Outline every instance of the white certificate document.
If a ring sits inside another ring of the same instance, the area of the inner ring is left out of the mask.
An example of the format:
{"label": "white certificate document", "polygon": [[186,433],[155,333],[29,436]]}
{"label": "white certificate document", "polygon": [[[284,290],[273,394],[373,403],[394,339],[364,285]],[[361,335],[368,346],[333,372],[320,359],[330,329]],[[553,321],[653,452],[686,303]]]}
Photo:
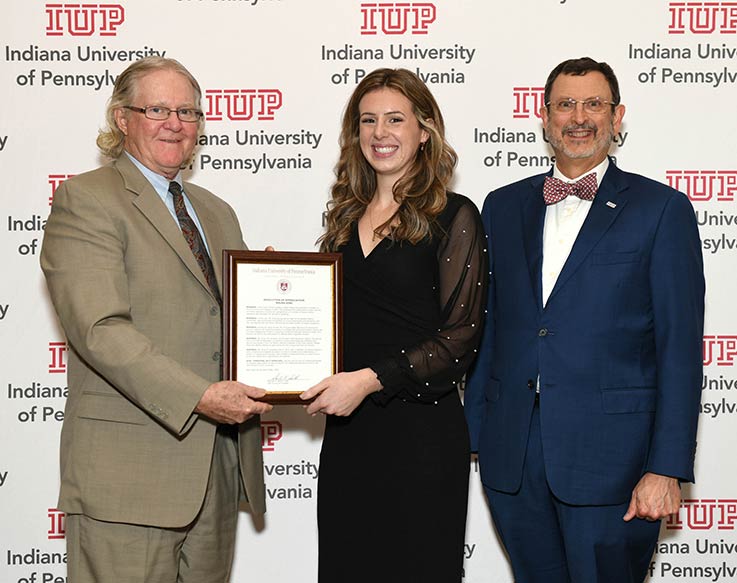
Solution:
{"label": "white certificate document", "polygon": [[[235,261],[229,280],[237,282],[232,293],[232,367],[237,381],[266,389],[270,395],[297,395],[326,377],[338,371],[339,363],[339,289],[335,262],[309,263],[305,256],[326,256],[331,254],[298,254],[261,252],[262,258],[257,261]],[[288,262],[286,256],[298,255],[303,259],[298,263]],[[251,256],[260,252],[241,252]]]}

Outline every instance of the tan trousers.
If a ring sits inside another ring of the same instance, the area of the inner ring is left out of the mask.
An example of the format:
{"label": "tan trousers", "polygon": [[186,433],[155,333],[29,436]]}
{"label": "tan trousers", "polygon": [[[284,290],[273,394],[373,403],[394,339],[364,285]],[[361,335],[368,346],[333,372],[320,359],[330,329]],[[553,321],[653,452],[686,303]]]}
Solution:
{"label": "tan trousers", "polygon": [[67,515],[65,524],[68,556],[67,583],[228,583],[233,557],[237,521],[240,480],[236,445],[233,440],[218,433],[216,437],[209,480],[202,508],[194,521],[186,527],[171,529],[99,521],[84,515]]}

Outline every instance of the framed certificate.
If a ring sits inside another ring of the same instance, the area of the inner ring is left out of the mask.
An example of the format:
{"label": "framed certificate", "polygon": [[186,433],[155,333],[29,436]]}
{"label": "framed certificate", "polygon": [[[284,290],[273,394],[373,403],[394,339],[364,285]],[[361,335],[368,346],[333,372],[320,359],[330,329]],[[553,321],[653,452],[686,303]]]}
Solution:
{"label": "framed certificate", "polygon": [[223,250],[223,356],[224,378],[267,389],[268,393],[263,400],[273,404],[305,404],[298,395],[324,378],[342,370],[342,256],[336,253],[280,252]]}

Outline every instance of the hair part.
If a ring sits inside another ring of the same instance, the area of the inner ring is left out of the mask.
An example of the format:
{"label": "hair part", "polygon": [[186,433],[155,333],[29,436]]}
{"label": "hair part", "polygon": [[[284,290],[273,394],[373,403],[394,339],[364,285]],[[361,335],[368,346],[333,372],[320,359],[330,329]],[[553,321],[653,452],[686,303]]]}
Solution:
{"label": "hair part", "polygon": [[397,214],[375,230],[380,234],[392,225],[396,225],[391,231],[391,239],[416,244],[432,234],[432,224],[445,207],[447,200],[447,191],[458,157],[445,138],[444,120],[436,101],[423,81],[409,70],[382,68],[369,73],[357,86],[349,100],[344,113],[339,141],[340,155],[335,170],[336,179],[331,189],[331,199],[328,204],[326,233],[318,239],[323,251],[335,251],[349,240],[352,226],[363,215],[377,188],[376,173],[364,156],[360,146],[360,101],[369,93],[383,89],[390,89],[398,92],[408,99],[420,127],[430,136],[416,154],[415,162],[393,187],[394,200],[400,204]]}
{"label": "hair part", "polygon": [[610,88],[613,103],[612,107],[619,105],[621,99],[618,81],[612,68],[606,62],[598,62],[589,57],[583,57],[575,59],[571,59],[564,61],[558,65],[552,70],[547,79],[544,90],[544,101],[546,105],[550,102],[550,96],[553,84],[559,75],[568,75],[583,76],[592,71],[601,73],[605,78]]}
{"label": "hair part", "polygon": [[[201,99],[201,90],[199,84],[193,76],[181,63],[174,59],[155,56],[151,56],[138,60],[126,68],[116,79],[113,91],[106,108],[106,128],[100,130],[96,142],[99,149],[106,157],[117,158],[122,154],[124,147],[125,135],[118,126],[115,117],[115,111],[127,105],[132,105],[137,92],[140,80],[150,73],[164,70],[177,72],[186,78],[193,88],[195,97],[195,105],[199,110]],[[126,115],[130,115],[130,112],[126,111]],[[202,123],[200,119],[200,128],[202,128]]]}

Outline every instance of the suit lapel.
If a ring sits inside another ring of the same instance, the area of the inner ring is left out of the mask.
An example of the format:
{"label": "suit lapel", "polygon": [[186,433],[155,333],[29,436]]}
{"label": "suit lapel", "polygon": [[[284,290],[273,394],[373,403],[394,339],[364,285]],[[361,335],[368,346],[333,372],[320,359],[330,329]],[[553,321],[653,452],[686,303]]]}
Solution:
{"label": "suit lapel", "polygon": [[532,177],[528,182],[529,190],[526,194],[522,210],[523,234],[526,258],[531,282],[538,309],[542,311],[542,270],[543,248],[543,232],[545,213],[545,208],[542,192],[545,175]]}
{"label": "suit lapel", "polygon": [[132,203],[144,216],[167,242],[186,267],[211,295],[211,292],[202,272],[178,225],[153,187],[127,157],[124,153],[115,161],[115,165],[122,177],[127,190],[133,194]]}
{"label": "suit lapel", "polygon": [[596,196],[568,257],[549,297],[548,302],[567,281],[581,266],[592,250],[616,219],[627,203],[627,198],[624,193],[628,187],[624,175],[611,161],[609,167],[603,179]]}

